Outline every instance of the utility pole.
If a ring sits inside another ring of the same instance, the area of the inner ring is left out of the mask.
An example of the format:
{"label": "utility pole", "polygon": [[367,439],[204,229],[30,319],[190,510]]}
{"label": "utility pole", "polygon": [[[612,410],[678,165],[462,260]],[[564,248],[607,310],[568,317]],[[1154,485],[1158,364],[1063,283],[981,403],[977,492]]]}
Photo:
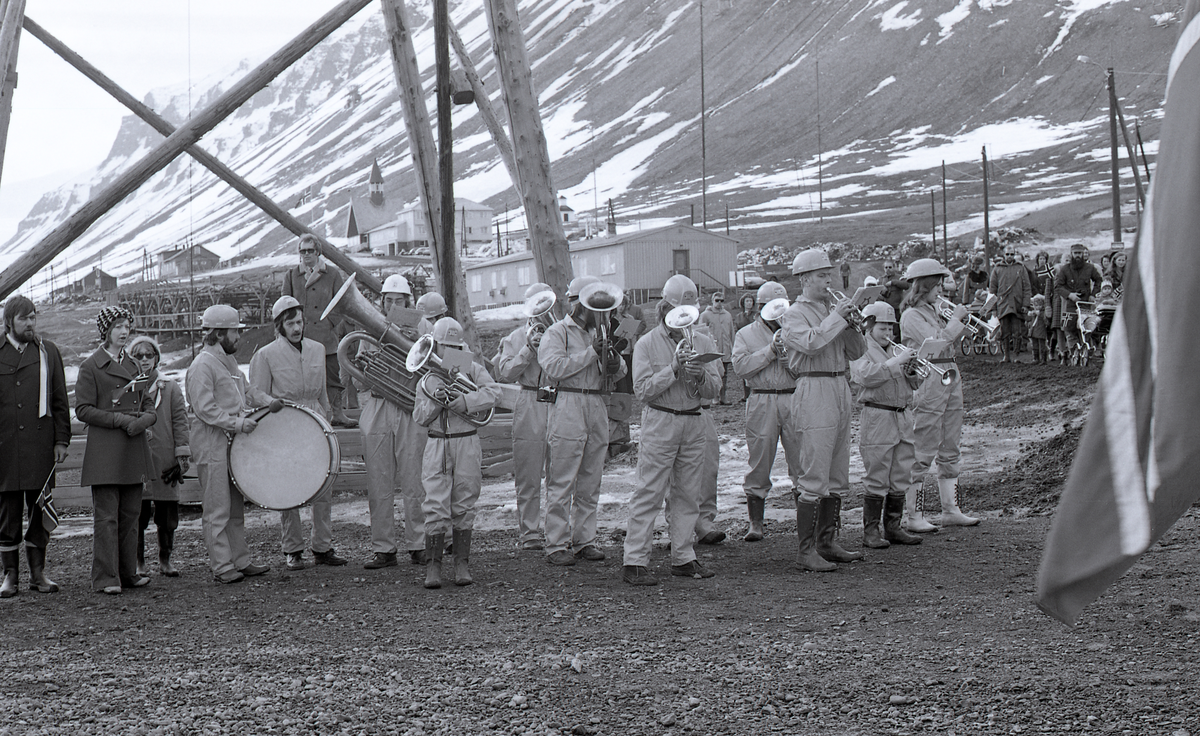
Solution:
{"label": "utility pole", "polygon": [[703,0],[699,1],[700,26],[700,89],[701,123],[701,147],[702,175],[701,179],[702,189],[702,213],[703,227],[707,230],[707,193],[706,160],[706,118],[704,32]]}
{"label": "utility pole", "polygon": [[454,233],[455,210],[453,188],[453,159],[449,41],[449,21],[448,0],[434,0],[434,13],[438,147],[438,174],[441,196],[441,236],[438,240],[443,250],[441,278],[442,294],[452,315],[460,317],[456,296],[456,275],[458,271]]}
{"label": "utility pole", "polygon": [[816,93],[815,97],[816,109],[816,121],[818,157],[818,184],[819,206],[819,222],[823,224],[823,175],[822,152],[821,129],[820,121],[819,70],[819,60],[816,63]]}
{"label": "utility pole", "polygon": [[936,201],[936,196],[935,191],[930,189],[931,201],[932,229],[932,251],[936,256],[937,238],[937,224]]}
{"label": "utility pole", "polygon": [[990,266],[993,255],[990,239],[989,210],[989,197],[988,164],[986,146],[982,148],[983,187],[984,205],[983,218],[984,216],[984,234],[985,256]]}
{"label": "utility pole", "polygon": [[948,232],[946,180],[946,171],[945,162],[943,159],[942,166],[942,206],[943,228],[943,257],[944,265],[949,265],[948,252]]}
{"label": "utility pole", "polygon": [[1118,151],[1117,134],[1117,120],[1116,99],[1114,83],[1114,72],[1112,68],[1107,68],[1107,87],[1109,95],[1109,108],[1112,193],[1113,244],[1114,248],[1123,247],[1121,222],[1120,203]]}

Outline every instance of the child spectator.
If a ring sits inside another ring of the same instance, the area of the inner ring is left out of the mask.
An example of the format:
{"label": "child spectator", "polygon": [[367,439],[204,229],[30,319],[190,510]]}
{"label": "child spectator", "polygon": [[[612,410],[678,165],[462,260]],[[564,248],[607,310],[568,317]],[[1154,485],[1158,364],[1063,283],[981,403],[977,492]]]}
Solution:
{"label": "child spectator", "polygon": [[1049,359],[1048,332],[1047,326],[1049,318],[1046,307],[1046,297],[1042,294],[1035,294],[1031,299],[1031,307],[1026,317],[1026,327],[1032,343],[1033,364],[1047,364]]}

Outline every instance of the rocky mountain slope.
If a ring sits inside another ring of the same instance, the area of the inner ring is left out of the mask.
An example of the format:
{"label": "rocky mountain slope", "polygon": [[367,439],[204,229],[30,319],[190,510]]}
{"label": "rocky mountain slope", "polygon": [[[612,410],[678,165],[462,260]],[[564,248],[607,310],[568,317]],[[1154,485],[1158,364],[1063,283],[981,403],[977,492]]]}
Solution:
{"label": "rocky mountain slope", "polygon": [[[554,185],[584,214],[611,198],[620,219],[688,218],[692,205],[700,218],[702,164],[707,173],[709,225],[723,228],[727,211],[735,236],[749,245],[818,237],[818,221],[879,231],[861,237],[904,237],[929,231],[929,189],[941,184],[941,163],[948,165],[950,235],[971,236],[981,225],[980,149],[987,146],[992,168],[992,226],[1052,205],[1079,201],[1107,192],[1108,136],[1103,67],[1114,66],[1126,117],[1138,120],[1152,161],[1168,60],[1179,28],[1177,0],[814,0],[810,2],[706,0],[703,5],[707,120],[703,163],[700,126],[700,4],[695,0],[525,0],[521,10],[553,162]],[[201,144],[305,221],[326,225],[330,235],[351,193],[363,194],[371,161],[378,157],[396,209],[416,199],[407,140],[380,13],[371,5],[205,137]],[[175,247],[189,237],[225,258],[241,253],[264,257],[288,248],[289,234],[189,158],[183,156],[99,221],[56,263],[80,274],[95,265],[121,276],[137,273],[144,255]],[[91,178],[44,195],[0,252],[7,259],[29,247],[161,138],[143,123],[127,116],[108,156]],[[474,106],[455,108],[456,194],[503,210],[519,204]],[[499,105],[482,3],[454,3],[452,16]],[[428,92],[432,93],[433,53],[428,3],[409,3]],[[176,124],[187,115],[187,97],[178,93],[152,93],[146,102]],[[192,101],[201,109],[236,80],[231,77]]]}

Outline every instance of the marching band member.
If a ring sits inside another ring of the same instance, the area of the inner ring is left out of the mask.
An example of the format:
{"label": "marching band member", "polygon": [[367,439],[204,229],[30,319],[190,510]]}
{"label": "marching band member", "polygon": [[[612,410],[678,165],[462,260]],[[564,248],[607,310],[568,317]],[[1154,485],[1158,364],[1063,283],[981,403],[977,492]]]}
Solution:
{"label": "marching band member", "polygon": [[[482,454],[476,426],[465,420],[465,416],[492,408],[499,398],[501,390],[481,364],[473,362],[460,374],[472,382],[477,390],[458,393],[430,374],[424,378],[415,393],[413,418],[420,426],[428,428],[428,437],[423,456],[422,480],[425,492],[424,509],[427,558],[425,588],[441,588],[441,566],[447,531],[452,530],[455,585],[465,586],[473,583],[468,567],[477,502],[482,482],[481,462]],[[435,323],[432,333],[435,354],[442,358],[446,345],[466,350],[462,326],[454,318],[443,317]]]}
{"label": "marching band member", "polygon": [[[981,520],[963,514],[959,509],[957,497],[963,405],[961,380],[955,379],[949,386],[937,381],[925,381],[915,393],[913,414],[915,457],[912,474],[912,483],[907,493],[907,531],[921,533],[936,531],[936,527],[923,518],[923,480],[936,458],[939,494],[942,510],[941,525],[973,526]],[[900,324],[904,344],[917,349],[929,338],[949,341],[932,363],[953,367],[957,341],[963,336],[967,311],[962,305],[955,305],[948,321],[943,322],[938,305],[943,279],[951,273],[933,258],[917,259],[909,267],[904,277],[914,284],[907,296]]]}
{"label": "marching band member", "polygon": [[228,457],[229,434],[254,432],[258,421],[243,415],[250,406],[269,406],[272,411],[280,411],[284,403],[251,386],[241,372],[234,357],[243,327],[236,309],[227,305],[213,305],[205,310],[201,319],[204,347],[187,371],[185,389],[189,404],[196,417],[191,439],[203,494],[202,525],[211,568],[218,583],[226,584],[240,582],[244,577],[260,575],[270,570],[269,566],[253,564],[245,537],[243,495],[231,484]]}
{"label": "marching band member", "polygon": [[416,302],[416,308],[425,315],[418,324],[417,330],[420,335],[431,334],[435,322],[442,317],[446,316],[448,309],[444,297],[436,292],[430,291],[422,295]]}
{"label": "marching band member", "polygon": [[158,538],[160,571],[164,576],[175,577],[179,575],[170,560],[174,545],[174,535],[178,525],[179,487],[189,466],[190,455],[189,440],[190,432],[182,390],[177,382],[157,373],[162,350],[153,338],[143,335],[131,339],[126,350],[148,382],[148,392],[155,409],[157,419],[149,441],[153,465],[144,485],[139,523],[137,555],[138,575],[148,576],[144,553],[145,532],[152,517],[155,523]]}
{"label": "marching band member", "polygon": [[786,350],[774,337],[780,328],[777,321],[769,321],[763,316],[762,307],[776,299],[788,300],[787,289],[776,282],[766,282],[756,292],[758,309],[754,321],[737,331],[732,352],[732,365],[737,374],[748,386],[745,427],[750,468],[743,480],[749,519],[749,529],[743,541],[754,542],[763,540],[766,499],[772,486],[770,473],[774,463],[778,445],[782,441],[789,474],[794,482],[798,475],[799,440],[791,416],[791,396],[795,391],[795,379],[788,369]]}
{"label": "marching band member", "polygon": [[281,295],[295,297],[301,305],[308,337],[322,344],[325,364],[327,398],[332,410],[331,424],[341,427],[355,427],[357,422],[345,415],[343,401],[344,387],[340,378],[340,370],[336,355],[339,339],[335,331],[336,326],[331,318],[319,319],[329,303],[342,286],[344,279],[340,272],[328,266],[320,254],[316,235],[306,233],[300,237],[298,247],[301,263],[285,273]]}
{"label": "marching band member", "polygon": [[859,400],[863,407],[860,416],[860,453],[864,467],[863,546],[871,548],[887,548],[891,543],[918,544],[922,539],[901,529],[906,492],[911,484],[914,455],[912,421],[908,407],[914,389],[921,385],[921,377],[908,368],[917,352],[909,347],[899,347],[895,355],[889,354],[896,319],[894,309],[885,300],[866,305],[862,311],[867,338],[865,355],[850,363],[851,380],[860,387]]}
{"label": "marching band member", "polygon": [[[44,484],[53,489],[55,465],[67,459],[71,433],[70,409],[61,354],[57,346],[36,334],[36,305],[26,296],[14,295],[3,306],[5,337],[0,339],[0,560],[3,564],[3,581],[0,585],[0,599],[16,596],[19,590],[20,548],[24,547],[29,568],[31,589],[44,593],[58,592],[59,586],[45,576],[46,551],[50,535],[43,521],[43,514],[37,502]],[[29,524],[22,539],[23,509],[28,509]]]}
{"label": "marching band member", "polygon": [[158,419],[146,390],[147,384],[137,365],[124,350],[132,327],[133,314],[121,307],[109,306],[101,309],[97,322],[102,346],[80,366],[76,386],[76,416],[89,427],[80,484],[92,486],[94,510],[94,549],[92,571],[93,591],[119,595],[123,589],[146,586],[150,579],[137,573],[137,540],[143,482],[154,471],[146,432]]}
{"label": "marching band member", "polygon": [[701,399],[714,400],[720,395],[720,374],[714,360],[704,364],[690,362],[699,353],[716,351],[716,344],[705,335],[686,329],[671,329],[662,322],[675,304],[695,305],[698,291],[691,279],[677,273],[666,282],[658,309],[659,325],[638,340],[634,352],[634,393],[645,405],[642,415],[638,465],[638,487],[630,501],[624,552],[622,580],[637,586],[658,584],[648,569],[655,519],[666,499],[669,503],[667,519],[671,541],[672,575],[687,577],[710,577],[714,574],[696,559],[692,539],[700,512],[697,490],[701,488],[706,448],[705,423],[700,406]]}
{"label": "marching band member", "polygon": [[[394,509],[396,489],[400,488],[404,511],[404,542],[412,564],[425,564],[424,489],[420,481],[423,455],[427,437],[427,431],[414,421],[410,412],[372,392],[363,400],[359,426],[363,438],[368,490],[368,503],[371,528],[372,558],[364,564],[364,569],[378,569],[397,565],[397,546]],[[411,287],[404,275],[394,274],[387,277],[382,288],[383,312],[386,316],[395,307],[411,308]],[[400,332],[414,341],[420,329],[400,328]],[[398,377],[407,381],[408,375]]]}
{"label": "marching band member", "polygon": [[[553,401],[546,389],[548,378],[538,362],[538,350],[548,325],[553,319],[553,300],[547,299],[549,306],[543,314],[529,317],[527,324],[518,327],[502,340],[495,365],[500,382],[519,384],[521,388],[513,412],[512,438],[514,477],[516,487],[519,530],[518,547],[523,550],[543,550],[544,546],[541,538],[541,499],[542,481],[548,474],[547,421]],[[523,294],[527,304],[539,294],[554,294],[545,283],[534,283]]]}
{"label": "marching band member", "polygon": [[547,328],[538,349],[538,362],[547,376],[556,383],[557,399],[549,413],[547,430],[550,458],[546,495],[545,544],[548,564],[562,566],[574,565],[577,557],[592,561],[605,560],[605,553],[596,545],[597,507],[604,464],[609,444],[608,412],[602,395],[607,375],[619,379],[625,372],[625,362],[610,349],[605,357],[599,325],[610,318],[607,313],[590,309],[579,299],[585,286],[599,282],[594,277],[577,277],[568,286],[568,314]]}
{"label": "marching band member", "polygon": [[803,293],[781,318],[782,340],[788,352],[789,368],[797,377],[791,412],[800,436],[797,514],[799,545],[798,568],[811,571],[835,571],[837,562],[849,562],[861,559],[863,553],[846,551],[836,540],[842,497],[849,489],[849,451],[852,396],[846,378],[848,362],[860,358],[865,350],[863,335],[851,323],[857,312],[849,298],[830,305],[831,265],[825,251],[810,248],[795,256],[791,273],[799,275]]}
{"label": "marching band member", "polygon": [[[249,368],[250,384],[258,391],[305,407],[328,419],[330,415],[330,401],[326,390],[324,349],[321,343],[305,337],[305,317],[303,307],[294,297],[283,295],[273,305],[272,318],[277,336],[275,340],[259,349],[251,360]],[[319,565],[341,566],[347,564],[347,560],[337,555],[332,546],[332,490],[330,486],[311,501],[313,527],[310,541],[315,563]],[[306,567],[303,559],[304,541],[303,527],[298,507],[280,512],[282,549],[288,570],[300,570]]]}

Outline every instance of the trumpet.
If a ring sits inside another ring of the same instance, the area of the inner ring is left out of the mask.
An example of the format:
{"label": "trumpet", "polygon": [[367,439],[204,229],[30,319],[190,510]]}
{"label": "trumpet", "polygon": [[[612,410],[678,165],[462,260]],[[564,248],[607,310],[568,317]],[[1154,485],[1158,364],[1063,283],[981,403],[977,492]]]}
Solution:
{"label": "trumpet", "polygon": [[[957,372],[953,367],[944,369],[940,368],[930,361],[919,356],[914,356],[905,367],[906,371],[924,379],[933,373],[939,374],[941,385],[948,386],[957,378]],[[890,340],[886,340],[889,348],[900,349],[904,347]]]}
{"label": "trumpet", "polygon": [[[863,328],[863,323],[864,319],[861,310],[852,303],[850,311],[847,316],[847,319],[854,328],[861,332]],[[845,294],[828,287],[827,291],[833,299],[837,302],[848,300]]]}
{"label": "trumpet", "polygon": [[[990,342],[994,341],[997,333],[1000,328],[999,324],[992,325],[975,315],[968,313],[964,326],[973,337],[981,337]],[[952,319],[956,305],[948,299],[938,296],[939,315],[948,322]],[[985,303],[985,308],[996,297],[992,296]]]}
{"label": "trumpet", "polygon": [[552,290],[537,292],[525,301],[522,310],[527,318],[526,336],[527,342],[531,348],[535,350],[539,347],[541,339],[546,330],[553,321],[553,315],[552,310],[556,302],[556,295]]}
{"label": "trumpet", "polygon": [[[777,323],[790,306],[789,300],[781,297],[767,302],[761,310],[760,315],[764,322]],[[775,353],[782,360],[786,360],[788,352],[782,338],[782,328],[776,328],[772,340]]]}
{"label": "trumpet", "polygon": [[[443,365],[441,360],[434,352],[435,341],[431,335],[424,335],[414,343],[408,353],[405,366],[408,372],[421,376],[416,386],[426,396],[448,409],[450,404],[459,397],[465,394],[478,391],[479,387],[468,377],[460,373],[447,370]],[[485,412],[473,414],[456,413],[464,420],[476,427],[482,427],[490,422],[494,414],[494,407]],[[437,379],[441,384],[430,388],[429,383],[430,379]]]}

